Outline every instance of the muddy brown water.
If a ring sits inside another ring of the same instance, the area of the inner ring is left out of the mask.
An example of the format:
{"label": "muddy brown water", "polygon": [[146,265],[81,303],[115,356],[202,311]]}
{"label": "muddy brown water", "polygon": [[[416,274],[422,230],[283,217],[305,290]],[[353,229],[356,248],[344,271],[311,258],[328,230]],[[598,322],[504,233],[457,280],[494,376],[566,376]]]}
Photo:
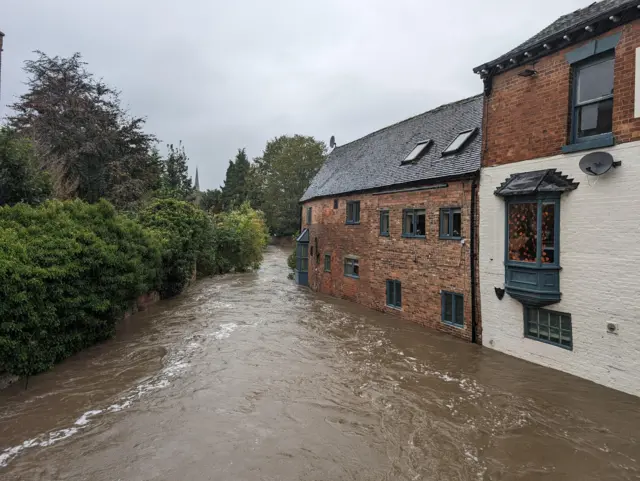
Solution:
{"label": "muddy brown water", "polygon": [[640,400],[555,371],[536,366],[343,301],[317,295],[286,280],[286,251],[270,246],[262,269],[258,273],[226,276],[201,281],[182,297],[160,304],[125,321],[114,340],[85,351],[43,375],[32,378],[26,392],[20,383],[0,392],[0,480],[88,480],[93,481],[176,480],[628,480],[640,478]]}

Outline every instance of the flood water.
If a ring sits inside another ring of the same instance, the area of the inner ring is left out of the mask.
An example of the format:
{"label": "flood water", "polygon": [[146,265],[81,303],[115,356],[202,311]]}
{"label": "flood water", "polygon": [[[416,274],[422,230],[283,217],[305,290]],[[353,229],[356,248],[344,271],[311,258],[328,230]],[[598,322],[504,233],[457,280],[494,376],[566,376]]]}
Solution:
{"label": "flood water", "polygon": [[0,480],[79,480],[97,481],[172,480],[623,480],[640,479],[640,399],[451,338],[401,320],[343,301],[320,296],[287,281],[286,254],[282,249],[270,248],[260,272],[219,277],[202,281],[180,298],[160,303],[124,322],[115,339],[75,356],[48,373],[32,378],[26,391],[22,382],[0,392]]}

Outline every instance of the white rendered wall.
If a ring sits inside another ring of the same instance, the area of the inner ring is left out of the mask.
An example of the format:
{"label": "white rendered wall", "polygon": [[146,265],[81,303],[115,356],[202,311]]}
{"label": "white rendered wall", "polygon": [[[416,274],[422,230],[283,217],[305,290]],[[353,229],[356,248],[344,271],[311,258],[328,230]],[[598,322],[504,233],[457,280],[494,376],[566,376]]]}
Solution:
{"label": "white rendered wall", "polygon": [[[640,397],[640,141],[606,149],[623,165],[599,177],[588,176],[579,169],[578,162],[587,152],[549,157],[482,169],[480,187],[479,265],[483,345],[529,361],[570,373]],[[572,314],[573,351],[525,338],[522,304],[506,294],[502,301],[498,300],[493,287],[504,287],[505,207],[504,200],[492,193],[512,173],[554,168],[580,183],[578,189],[562,194],[560,213],[560,286],[562,301],[547,308]],[[607,333],[607,322],[618,323],[618,334]]]}

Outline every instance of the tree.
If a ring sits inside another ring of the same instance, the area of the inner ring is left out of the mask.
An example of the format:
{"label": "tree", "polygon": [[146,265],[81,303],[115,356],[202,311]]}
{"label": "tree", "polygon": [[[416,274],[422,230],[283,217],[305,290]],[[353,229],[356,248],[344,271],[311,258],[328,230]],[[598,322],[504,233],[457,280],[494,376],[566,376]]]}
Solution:
{"label": "tree", "polygon": [[222,200],[225,210],[231,210],[239,207],[247,200],[249,195],[248,184],[248,179],[251,165],[246,154],[246,149],[239,149],[234,161],[229,161],[229,165],[226,174],[224,185],[222,188]]}
{"label": "tree", "polygon": [[52,188],[49,174],[39,169],[32,144],[26,139],[17,137],[15,133],[3,127],[0,131],[0,205],[13,205],[17,203],[38,204],[50,196]]}
{"label": "tree", "polygon": [[202,193],[199,199],[200,207],[204,210],[212,214],[216,214],[223,211],[222,193],[218,188],[213,190],[208,190]]}
{"label": "tree", "polygon": [[176,148],[172,143],[167,146],[168,154],[165,164],[165,169],[163,187],[168,190],[175,193],[175,197],[181,199],[188,199],[194,194],[194,190],[191,179],[188,174],[188,158],[181,141]]}
{"label": "tree", "polygon": [[291,235],[299,229],[299,200],[322,165],[326,156],[326,145],[308,136],[295,135],[295,136],[282,136],[268,142],[261,158],[256,159],[257,168],[255,181],[261,186],[261,195],[263,200],[260,209],[265,213],[267,225],[273,235]]}
{"label": "tree", "polygon": [[120,105],[119,93],[89,73],[78,52],[69,58],[51,57],[37,51],[38,59],[25,62],[24,69],[28,76],[27,90],[12,107],[15,114],[9,118],[10,125],[20,134],[33,140],[41,167],[52,173],[55,195],[61,198],[78,197],[93,203],[104,196],[119,206],[124,206],[139,199],[157,184],[160,172],[157,160],[153,155],[154,137],[143,132],[145,119],[130,116]]}

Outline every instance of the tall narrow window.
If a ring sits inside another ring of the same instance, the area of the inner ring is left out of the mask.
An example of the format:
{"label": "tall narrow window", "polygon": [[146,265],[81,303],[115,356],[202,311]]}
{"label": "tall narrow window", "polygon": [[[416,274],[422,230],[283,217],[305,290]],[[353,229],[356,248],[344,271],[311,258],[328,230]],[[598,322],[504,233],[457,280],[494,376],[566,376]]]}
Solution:
{"label": "tall narrow window", "polygon": [[346,220],[346,224],[360,224],[360,201],[348,201],[347,204],[346,215],[347,213]]}
{"label": "tall narrow window", "polygon": [[312,207],[308,207],[307,210],[306,215],[307,213],[307,221],[306,221],[308,225],[312,224]]}
{"label": "tall narrow window", "polygon": [[308,248],[309,248],[308,244],[300,244],[300,272],[308,272]]}
{"label": "tall narrow window", "polygon": [[451,324],[457,327],[462,327],[464,324],[464,304],[462,295],[450,292],[442,291],[442,323]]}
{"label": "tall narrow window", "polygon": [[614,73],[614,59],[611,55],[574,67],[573,119],[572,137],[574,142],[584,142],[605,135],[610,135],[612,131],[612,125]]}
{"label": "tall narrow window", "polygon": [[346,257],[344,264],[344,275],[348,277],[359,278],[359,260],[355,258],[351,257]]}
{"label": "tall narrow window", "polygon": [[462,235],[461,230],[462,225],[461,214],[461,208],[445,208],[440,210],[440,238],[447,239],[460,239]]}
{"label": "tall narrow window", "polygon": [[397,280],[386,280],[386,300],[387,306],[400,309],[402,305],[401,282]]}
{"label": "tall narrow window", "polygon": [[333,203],[333,207],[334,209],[338,209],[339,203],[338,199],[334,199]]}
{"label": "tall narrow window", "polygon": [[389,236],[389,211],[387,210],[381,210],[380,213],[380,235],[383,236]]}
{"label": "tall narrow window", "polygon": [[331,254],[326,253],[324,257],[324,271],[327,272],[331,272]]}
{"label": "tall narrow window", "polygon": [[405,209],[403,212],[403,237],[417,237],[421,238],[426,236],[426,211],[423,209]]}
{"label": "tall narrow window", "polygon": [[557,236],[557,216],[558,200],[552,199],[547,200],[541,199],[528,202],[515,200],[508,202],[508,233],[507,237],[508,241],[508,262],[525,263],[540,265],[544,264],[558,265],[557,251],[558,247]]}

